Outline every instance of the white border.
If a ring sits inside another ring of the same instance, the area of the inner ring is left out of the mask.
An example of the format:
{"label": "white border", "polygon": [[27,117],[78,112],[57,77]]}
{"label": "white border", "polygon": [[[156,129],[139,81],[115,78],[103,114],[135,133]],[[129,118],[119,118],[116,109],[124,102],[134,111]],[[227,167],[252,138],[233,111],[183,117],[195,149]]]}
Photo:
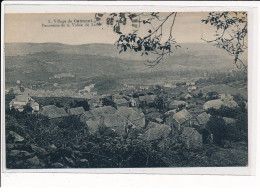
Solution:
{"label": "white border", "polygon": [[[5,173],[21,172],[25,173],[32,172],[46,172],[51,173],[55,172],[78,173],[97,173],[108,174],[112,173],[135,174],[196,174],[206,174],[241,175],[255,175],[256,131],[256,123],[257,119],[256,114],[256,81],[257,77],[256,73],[257,67],[257,47],[256,43],[257,37],[257,10],[250,8],[250,2],[246,2],[245,7],[191,7],[191,3],[198,6],[199,2],[186,2],[189,6],[183,2],[182,3],[178,2],[155,2],[98,2],[50,2],[17,2],[13,1],[11,2],[6,2],[2,3],[2,30],[4,25],[4,13],[24,13],[28,12],[41,13],[75,12],[89,12],[134,11],[158,11],[164,12],[171,11],[182,11],[186,12],[195,11],[219,11],[223,10],[236,11],[244,10],[248,11],[249,23],[249,58],[249,66],[248,70],[249,76],[248,82],[249,86],[248,100],[249,110],[249,143],[250,141],[249,150],[249,167],[224,167],[212,168],[208,167],[198,168],[199,167],[191,168],[142,168],[106,169],[47,169],[9,170],[5,169],[5,162],[3,159],[2,168]],[[1,84],[2,94],[5,92],[4,85],[4,61],[3,52],[1,52]],[[4,95],[2,95],[1,103],[3,106],[1,106],[1,122],[4,127]],[[2,126],[2,134],[1,132],[3,142],[2,151],[2,160],[5,153],[4,148],[5,138],[4,129]],[[4,51],[4,35],[2,32],[1,41],[2,39],[1,50]],[[208,6],[210,4],[214,6],[215,2],[207,2]],[[177,4],[182,4],[182,6],[173,6]],[[59,5],[59,9],[57,9],[57,5]],[[152,4],[155,6],[150,6]]]}

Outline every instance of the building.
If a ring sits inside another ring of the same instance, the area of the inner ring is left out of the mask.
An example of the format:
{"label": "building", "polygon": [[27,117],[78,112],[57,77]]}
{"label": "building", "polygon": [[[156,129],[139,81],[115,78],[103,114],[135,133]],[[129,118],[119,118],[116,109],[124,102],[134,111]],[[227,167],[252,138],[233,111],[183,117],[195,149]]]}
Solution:
{"label": "building", "polygon": [[175,100],[171,102],[170,102],[168,106],[169,109],[177,109],[181,106],[186,107],[187,106],[187,102],[183,101]]}
{"label": "building", "polygon": [[137,105],[137,101],[133,98],[131,97],[129,100],[131,108],[132,107],[136,107]]}
{"label": "building", "polygon": [[198,88],[195,86],[189,86],[188,89],[189,92],[196,90]]}
{"label": "building", "polygon": [[196,84],[196,82],[194,81],[189,81],[191,82],[186,82],[186,86],[195,86]]}
{"label": "building", "polygon": [[180,136],[181,140],[184,144],[187,149],[198,149],[202,147],[203,146],[203,142],[202,135],[193,128],[189,127],[184,127],[181,135]]}
{"label": "building", "polygon": [[180,130],[184,127],[190,127],[191,125],[191,123],[192,115],[185,109],[182,110],[169,117],[166,121],[166,123],[170,125],[171,126],[175,127],[176,129]]}
{"label": "building", "polygon": [[23,111],[25,106],[28,105],[32,108],[32,112],[38,112],[39,110],[39,104],[31,97],[27,94],[22,94],[24,95],[17,95],[9,104],[9,108],[11,109],[13,108],[21,112]]}
{"label": "building", "polygon": [[220,94],[218,95],[219,99],[227,101],[232,101],[233,100],[233,96],[229,94]]}
{"label": "building", "polygon": [[128,107],[129,106],[129,102],[124,98],[116,98],[114,99],[114,103],[115,103],[117,107],[122,107],[123,106]]}
{"label": "building", "polygon": [[145,103],[147,105],[153,103],[154,103],[156,96],[157,95],[146,95],[144,96],[139,96],[139,103]]}
{"label": "building", "polygon": [[149,88],[149,86],[145,85],[140,86],[140,89],[143,90],[148,90]]}
{"label": "building", "polygon": [[72,108],[68,109],[68,114],[71,115],[75,115],[73,116],[79,115],[83,115],[81,114],[85,113],[85,111],[83,107],[75,107],[77,108]]}
{"label": "building", "polygon": [[60,118],[68,116],[68,115],[64,108],[59,108],[53,105],[49,105],[47,106],[43,106],[41,110],[40,109],[40,114],[41,114],[48,117],[48,118],[53,119]]}
{"label": "building", "polygon": [[209,120],[211,116],[212,115],[205,113],[207,112],[204,112],[200,114],[196,117],[196,119],[198,126],[202,127],[206,127],[205,126]]}
{"label": "building", "polygon": [[185,100],[190,100],[192,97],[189,93],[188,94],[184,94],[183,97]]}
{"label": "building", "polygon": [[169,125],[161,124],[153,122],[149,122],[148,127],[147,125],[146,131],[142,136],[142,138],[149,141],[156,140],[164,139],[168,137],[171,131],[171,127]]}
{"label": "building", "polygon": [[139,129],[144,127],[145,125],[145,117],[144,113],[140,110],[136,108],[124,107],[119,107],[117,111],[116,110],[116,114],[121,116],[125,118],[127,122],[134,126],[134,128],[135,128]]}
{"label": "building", "polygon": [[88,103],[91,109],[99,107],[103,106],[102,105],[102,100],[98,97],[95,97],[91,98],[88,102]]}

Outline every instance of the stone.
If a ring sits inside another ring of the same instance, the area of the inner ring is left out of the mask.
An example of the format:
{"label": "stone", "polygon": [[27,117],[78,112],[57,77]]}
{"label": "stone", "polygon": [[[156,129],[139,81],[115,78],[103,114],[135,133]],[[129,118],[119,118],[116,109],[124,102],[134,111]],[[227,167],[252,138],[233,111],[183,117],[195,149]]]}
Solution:
{"label": "stone", "polygon": [[20,142],[24,141],[24,138],[18,134],[12,131],[10,131],[9,134],[14,138],[14,142]]}
{"label": "stone", "polygon": [[31,147],[33,151],[39,154],[46,155],[49,153],[43,148],[41,148],[32,144]]}
{"label": "stone", "polygon": [[34,157],[27,160],[27,162],[28,162],[33,165],[38,166],[40,163],[40,161],[37,156],[34,156]]}
{"label": "stone", "polygon": [[54,163],[53,166],[55,168],[64,168],[64,165],[60,163]]}
{"label": "stone", "polygon": [[181,140],[184,144],[187,149],[197,149],[201,148],[203,144],[202,135],[198,132],[194,129],[196,128],[186,127],[184,127],[181,135],[180,136]]}
{"label": "stone", "polygon": [[21,153],[20,150],[12,150],[9,152],[9,156],[16,156],[20,154]]}

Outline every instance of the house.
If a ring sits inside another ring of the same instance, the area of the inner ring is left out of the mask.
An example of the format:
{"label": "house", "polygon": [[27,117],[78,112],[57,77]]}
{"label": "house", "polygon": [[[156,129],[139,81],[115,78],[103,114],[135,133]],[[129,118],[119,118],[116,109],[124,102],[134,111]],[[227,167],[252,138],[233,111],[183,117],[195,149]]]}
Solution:
{"label": "house", "polygon": [[83,107],[75,107],[77,108],[72,108],[68,109],[68,111],[69,115],[80,115],[84,113],[85,111]]}
{"label": "house", "polygon": [[219,98],[219,94],[217,92],[213,91],[209,92],[203,96],[208,100],[218,99]]}
{"label": "house", "polygon": [[116,110],[116,114],[122,116],[120,117],[124,117],[128,123],[132,125],[136,128],[139,129],[144,127],[145,125],[145,117],[144,113],[140,110],[135,108],[125,107],[119,107],[117,111]]}
{"label": "house", "polygon": [[88,102],[88,103],[91,109],[99,107],[102,107],[102,100],[98,97],[95,97],[91,98]]}
{"label": "house", "polygon": [[182,110],[169,117],[166,122],[168,124],[171,126],[175,127],[176,129],[181,130],[182,127],[189,127],[191,124],[192,115],[185,109]]}
{"label": "house", "polygon": [[94,135],[98,133],[99,131],[100,123],[101,122],[97,121],[88,120],[87,122],[86,120],[86,125],[88,129],[88,132],[92,135]]}
{"label": "house", "polygon": [[91,114],[93,119],[95,120],[99,120],[103,118],[101,117],[104,117],[104,115],[109,114],[113,114],[117,111],[116,110],[114,107],[110,106],[102,106],[104,107],[99,107],[94,109],[90,111]]}
{"label": "house", "polygon": [[40,114],[41,114],[48,117],[48,118],[52,119],[64,117],[68,116],[68,115],[64,108],[59,108],[53,105],[49,105],[47,106],[43,106],[41,110],[40,109]]}
{"label": "house", "polygon": [[127,123],[125,118],[117,114],[105,114],[104,116],[103,125],[104,127],[109,129],[113,131],[120,136],[124,136],[127,135]]}
{"label": "house", "polygon": [[85,111],[80,117],[80,121],[84,123],[87,121],[92,120],[94,120],[94,115],[90,112],[92,111]]}
{"label": "house", "polygon": [[137,105],[137,101],[133,98],[131,97],[129,100],[131,108],[132,107],[136,107]]}
{"label": "house", "polygon": [[204,113],[199,114],[196,118],[197,121],[199,126],[205,127],[204,126],[206,125],[209,120],[211,116],[212,115],[205,113],[207,112],[202,112]]}
{"label": "house", "polygon": [[39,103],[36,102],[32,99],[29,103],[30,107],[34,110],[32,110],[33,114],[35,112],[39,112],[40,108]]}
{"label": "house", "polygon": [[190,81],[192,82],[186,82],[186,86],[195,86],[196,84],[196,82],[194,81]]}
{"label": "house", "polygon": [[9,104],[9,108],[11,109],[13,108],[21,112],[24,110],[24,106],[28,105],[33,109],[32,112],[38,112],[39,110],[39,104],[32,98],[27,94],[22,94],[24,95],[17,95]]}
{"label": "house", "polygon": [[195,128],[188,127],[184,127],[181,135],[180,136],[181,140],[184,144],[187,149],[198,149],[202,147],[203,146],[203,142],[202,135],[200,133],[195,130]]}
{"label": "house", "polygon": [[219,94],[219,99],[227,101],[232,101],[233,100],[233,96],[229,94]]}
{"label": "house", "polygon": [[186,107],[187,106],[187,102],[183,101],[175,100],[171,102],[170,103],[168,106],[169,109],[177,109],[181,106]]}
{"label": "house", "polygon": [[198,88],[195,86],[191,86],[189,87],[188,88],[189,93],[190,92],[196,90]]}
{"label": "house", "polygon": [[149,88],[149,86],[145,85],[140,86],[140,89],[143,90],[148,90]]}
{"label": "house", "polygon": [[172,109],[174,110],[170,110],[164,113],[166,115],[172,115],[176,113],[177,111],[177,109]]}
{"label": "house", "polygon": [[195,81],[191,81],[190,84],[191,86],[195,86],[196,84],[196,82]]}
{"label": "house", "polygon": [[230,108],[234,108],[238,107],[238,104],[233,100],[224,100],[223,102],[223,106],[229,107]]}
{"label": "house", "polygon": [[167,88],[176,88],[177,87],[176,84],[168,83],[169,82],[165,83],[164,84],[163,86]]}
{"label": "house", "polygon": [[190,100],[192,97],[189,93],[188,94],[184,94],[182,97],[186,100]]}
{"label": "house", "polygon": [[149,141],[156,140],[164,139],[168,137],[171,131],[171,127],[169,125],[161,124],[153,122],[149,122],[148,127],[147,125],[146,131],[142,136],[142,138]]}
{"label": "house", "polygon": [[163,122],[164,121],[160,118],[156,118],[155,121],[158,123],[162,124]]}
{"label": "house", "polygon": [[125,106],[128,107],[129,106],[129,102],[124,98],[115,98],[114,100],[114,104],[115,103],[117,107]]}
{"label": "house", "polygon": [[142,103],[142,102],[146,104],[150,104],[155,102],[154,101],[156,97],[156,95],[146,95],[144,96],[139,96],[139,102]]}

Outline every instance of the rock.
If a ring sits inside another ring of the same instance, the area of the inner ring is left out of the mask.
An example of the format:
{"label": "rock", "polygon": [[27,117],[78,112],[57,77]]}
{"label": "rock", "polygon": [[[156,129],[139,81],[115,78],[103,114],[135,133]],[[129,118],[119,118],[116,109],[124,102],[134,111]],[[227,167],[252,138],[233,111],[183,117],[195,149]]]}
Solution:
{"label": "rock", "polygon": [[43,148],[41,148],[36,146],[32,144],[31,147],[33,151],[39,154],[43,155],[47,155],[49,153]]}
{"label": "rock", "polygon": [[9,134],[14,138],[14,142],[20,142],[24,141],[24,138],[16,133],[12,131],[10,131]]}
{"label": "rock", "polygon": [[201,148],[203,144],[202,135],[198,132],[194,129],[196,128],[187,127],[184,127],[182,132],[181,137],[180,135],[181,140],[184,144],[187,149],[196,149]]}
{"label": "rock", "polygon": [[9,156],[16,156],[20,154],[22,152],[19,150],[12,150],[9,152]]}
{"label": "rock", "polygon": [[37,156],[34,156],[34,157],[27,160],[27,162],[28,162],[33,165],[38,166],[40,163],[40,161]]}
{"label": "rock", "polygon": [[64,168],[64,165],[60,163],[54,163],[53,166],[55,168]]}
{"label": "rock", "polygon": [[156,122],[149,122],[148,127],[147,125],[147,130],[145,133],[144,132],[143,139],[151,141],[152,140],[163,139],[168,137],[171,131],[171,127],[169,125],[154,123]]}
{"label": "rock", "polygon": [[9,149],[9,150],[14,148],[14,144],[6,144],[6,148]]}
{"label": "rock", "polygon": [[57,147],[53,144],[49,146],[52,150],[57,150]]}
{"label": "rock", "polygon": [[81,159],[80,162],[84,163],[88,163],[88,160],[86,159]]}
{"label": "rock", "polygon": [[46,166],[44,162],[42,161],[40,161],[40,166],[43,168]]}
{"label": "rock", "polygon": [[31,155],[29,152],[25,151],[21,151],[21,154],[26,157]]}
{"label": "rock", "polygon": [[73,160],[67,157],[64,157],[67,162],[71,164],[74,164]]}

